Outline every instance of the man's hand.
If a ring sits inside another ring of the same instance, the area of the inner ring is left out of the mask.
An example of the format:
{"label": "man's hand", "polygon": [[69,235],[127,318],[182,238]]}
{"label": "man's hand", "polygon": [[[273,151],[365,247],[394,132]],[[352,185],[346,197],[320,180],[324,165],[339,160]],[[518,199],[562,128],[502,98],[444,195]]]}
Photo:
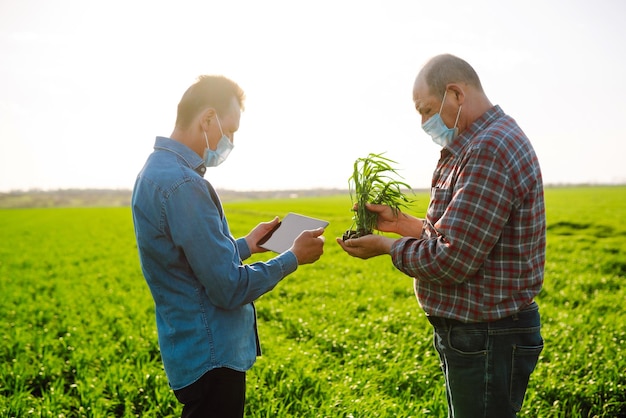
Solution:
{"label": "man's hand", "polygon": [[299,265],[312,263],[318,260],[323,253],[324,238],[323,236],[324,228],[319,228],[315,230],[305,230],[296,238],[290,250],[295,254]]}
{"label": "man's hand", "polygon": [[396,239],[379,235],[370,234],[359,238],[354,238],[343,241],[340,237],[336,239],[337,243],[341,246],[343,250],[352,256],[357,258],[366,259],[385,254],[390,254],[392,245]]}
{"label": "man's hand", "polygon": [[399,209],[395,214],[390,206],[386,205],[374,204],[369,203],[365,205],[368,211],[377,215],[377,222],[376,229],[382,232],[388,232],[397,233],[398,223],[399,219],[402,215]]}
{"label": "man's hand", "polygon": [[263,222],[257,225],[249,234],[244,237],[252,254],[265,252],[269,250],[262,247],[258,246],[258,242],[269,232],[278,225],[279,221],[279,217],[275,217],[272,221],[267,222]]}
{"label": "man's hand", "polygon": [[376,229],[382,232],[388,232],[395,233],[402,236],[406,236],[419,237],[422,232],[422,221],[419,219],[410,215],[405,214],[398,210],[395,213],[390,206],[384,205],[372,204],[368,203],[365,208],[371,212],[377,214],[377,224]]}

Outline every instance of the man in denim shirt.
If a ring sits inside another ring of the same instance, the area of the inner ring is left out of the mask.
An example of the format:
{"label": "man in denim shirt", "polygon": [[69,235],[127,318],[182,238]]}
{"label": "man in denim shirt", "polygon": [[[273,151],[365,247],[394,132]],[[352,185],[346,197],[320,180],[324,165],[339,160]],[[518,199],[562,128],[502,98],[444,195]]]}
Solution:
{"label": "man in denim shirt", "polygon": [[388,206],[368,205],[368,209],[378,214],[378,230],[400,234],[400,239],[378,235],[337,242],[351,255],[362,259],[388,253],[396,268],[414,278],[415,293],[434,330],[434,344],[439,354],[445,378],[450,418],[513,418],[521,408],[528,382],[543,347],[538,307],[534,299],[543,285],[546,242],[546,224],[542,177],[536,154],[529,140],[514,119],[490,103],[473,68],[461,58],[446,54],[432,58],[417,75],[413,90],[414,105],[422,119],[422,127],[443,150],[432,178],[430,202],[425,220],[402,214],[395,217]]}
{"label": "man in denim shirt", "polygon": [[182,417],[243,417],[245,397],[245,372],[252,366],[260,352],[254,301],[271,290],[285,277],[296,270],[298,265],[312,263],[319,259],[323,251],[323,229],[302,232],[290,249],[266,262],[247,264],[242,262],[253,254],[267,251],[257,245],[259,239],[278,224],[278,218],[260,224],[244,237],[237,239],[232,237],[219,198],[211,184],[203,178],[207,167],[217,166],[226,159],[234,144],[234,135],[238,128],[245,94],[236,83],[222,76],[201,76],[184,94],[179,104],[175,128],[169,138],[157,136],[153,152],[137,177],[132,198],[132,210],[141,267],[154,299],[160,350],[169,383],[179,401],[184,404]]}

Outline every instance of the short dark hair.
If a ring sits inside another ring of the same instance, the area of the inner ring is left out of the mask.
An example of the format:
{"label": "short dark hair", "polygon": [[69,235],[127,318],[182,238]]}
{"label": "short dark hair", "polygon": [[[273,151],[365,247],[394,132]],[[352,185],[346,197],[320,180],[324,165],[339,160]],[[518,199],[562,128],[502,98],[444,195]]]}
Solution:
{"label": "short dark hair", "polygon": [[450,83],[463,82],[476,88],[482,92],[483,90],[480,80],[476,72],[466,61],[451,54],[444,54],[433,57],[426,63],[420,72],[420,76],[424,78],[431,94],[441,96],[443,96],[447,85]]}
{"label": "short dark hair", "polygon": [[214,108],[219,115],[223,114],[229,110],[233,97],[237,99],[241,110],[244,109],[245,94],[239,85],[233,81],[221,75],[201,75],[194,84],[189,87],[183,95],[178,105],[176,122],[176,126],[184,129],[188,127],[193,119],[200,112],[210,107]]}

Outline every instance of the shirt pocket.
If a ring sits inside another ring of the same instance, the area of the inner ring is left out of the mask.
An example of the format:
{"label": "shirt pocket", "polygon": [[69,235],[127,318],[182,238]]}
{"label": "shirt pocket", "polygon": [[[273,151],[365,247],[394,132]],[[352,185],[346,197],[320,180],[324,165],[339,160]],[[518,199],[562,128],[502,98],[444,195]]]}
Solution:
{"label": "shirt pocket", "polygon": [[429,221],[434,224],[436,222],[442,217],[451,200],[452,194],[452,190],[447,188],[432,187],[431,192],[429,207],[427,212]]}

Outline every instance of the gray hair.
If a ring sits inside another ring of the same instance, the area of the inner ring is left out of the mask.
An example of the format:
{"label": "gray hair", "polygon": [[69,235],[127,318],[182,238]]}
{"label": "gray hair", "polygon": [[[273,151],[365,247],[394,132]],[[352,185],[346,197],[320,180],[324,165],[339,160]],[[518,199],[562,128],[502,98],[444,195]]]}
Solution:
{"label": "gray hair", "polygon": [[423,67],[418,76],[423,78],[426,82],[431,94],[441,96],[443,96],[448,84],[462,82],[472,86],[483,92],[483,89],[479,77],[475,71],[466,61],[451,54],[443,54],[431,58]]}

